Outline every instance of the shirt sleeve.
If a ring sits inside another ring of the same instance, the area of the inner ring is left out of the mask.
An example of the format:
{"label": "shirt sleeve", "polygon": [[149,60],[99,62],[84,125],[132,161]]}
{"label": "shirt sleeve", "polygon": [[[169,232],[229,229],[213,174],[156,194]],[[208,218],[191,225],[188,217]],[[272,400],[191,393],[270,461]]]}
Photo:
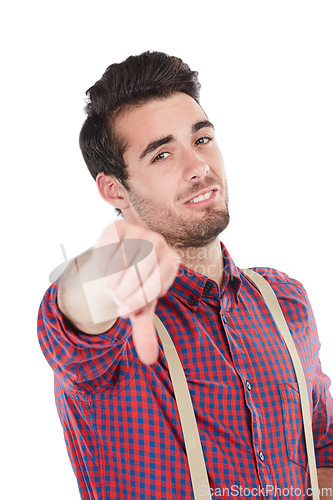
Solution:
{"label": "shirt sleeve", "polygon": [[319,339],[315,317],[306,291],[301,283],[295,281],[304,302],[307,312],[307,333],[306,337],[308,344],[305,349],[312,360],[311,380],[312,384],[312,403],[313,407],[312,424],[316,463],[317,467],[324,466],[333,466],[333,399],[330,391],[331,381],[329,377],[323,373],[319,355],[321,346]]}
{"label": "shirt sleeve", "polygon": [[37,335],[43,353],[47,361],[53,370],[56,376],[60,377],[63,384],[69,390],[75,389],[80,384],[99,378],[109,379],[117,368],[120,360],[122,360],[122,365],[130,364],[131,360],[126,358],[133,358],[133,352],[128,347],[128,341],[131,331],[130,320],[120,317],[109,331],[98,335],[90,335],[82,332],[73,326],[62,313],[57,303],[58,280],[47,289],[39,308],[37,323]]}
{"label": "shirt sleeve", "polygon": [[313,398],[314,411],[313,416],[313,429],[317,467],[324,466],[329,466],[333,467],[333,400],[329,390],[331,383],[330,379],[322,372],[320,361],[318,358],[318,364],[316,372],[316,377],[314,381],[312,396]]}
{"label": "shirt sleeve", "polygon": [[315,320],[309,300],[305,291],[306,300],[308,304],[309,318],[309,324],[308,328],[314,333],[316,351],[314,369],[312,392],[313,414],[312,423],[316,460],[317,467],[324,466],[329,466],[333,467],[333,399],[330,392],[331,380],[322,370],[321,362],[319,357],[319,353],[321,345],[319,339]]}

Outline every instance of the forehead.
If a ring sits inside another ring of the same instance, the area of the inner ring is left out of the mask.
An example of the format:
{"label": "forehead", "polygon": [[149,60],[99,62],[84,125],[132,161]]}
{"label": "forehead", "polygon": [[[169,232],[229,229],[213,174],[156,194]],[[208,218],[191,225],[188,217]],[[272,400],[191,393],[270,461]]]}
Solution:
{"label": "forehead", "polygon": [[193,125],[199,121],[208,119],[206,115],[198,103],[188,95],[183,93],[176,93],[167,98],[152,100],[140,105],[131,107],[122,113],[116,118],[115,125],[116,132],[126,144],[126,149],[140,149],[146,146],[147,142],[164,136],[190,132]]}

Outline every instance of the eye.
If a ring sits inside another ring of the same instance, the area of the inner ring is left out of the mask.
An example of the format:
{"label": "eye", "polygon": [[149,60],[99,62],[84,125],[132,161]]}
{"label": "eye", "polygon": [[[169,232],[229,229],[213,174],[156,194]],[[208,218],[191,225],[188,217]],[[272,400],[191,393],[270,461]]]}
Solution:
{"label": "eye", "polygon": [[213,138],[209,136],[203,136],[205,137],[200,137],[195,143],[196,145],[205,144],[206,144],[213,140]]}
{"label": "eye", "polygon": [[166,159],[169,155],[170,154],[166,152],[162,152],[160,153],[155,157],[154,158],[152,161],[155,162],[160,161]]}

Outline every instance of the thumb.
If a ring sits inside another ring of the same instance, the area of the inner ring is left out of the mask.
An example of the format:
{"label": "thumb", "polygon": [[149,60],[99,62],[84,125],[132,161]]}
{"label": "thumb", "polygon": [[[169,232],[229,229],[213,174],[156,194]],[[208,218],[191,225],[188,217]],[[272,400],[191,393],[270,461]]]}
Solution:
{"label": "thumb", "polygon": [[131,319],[133,340],[138,356],[143,363],[150,365],[157,361],[159,353],[159,349],[155,326],[153,320],[153,316],[157,300],[154,301],[130,315],[130,321]]}

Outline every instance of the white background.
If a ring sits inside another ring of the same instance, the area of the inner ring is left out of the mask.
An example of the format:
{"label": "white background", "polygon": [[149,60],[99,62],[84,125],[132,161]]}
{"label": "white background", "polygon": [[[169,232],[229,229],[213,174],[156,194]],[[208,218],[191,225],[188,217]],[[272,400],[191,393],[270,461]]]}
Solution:
{"label": "white background", "polygon": [[145,50],[161,50],[184,59],[199,75],[202,85],[202,105],[215,125],[229,180],[231,224],[221,237],[239,267],[262,265],[280,269],[301,281],[307,289],[316,316],[322,348],[321,357],[324,371],[332,378],[332,228],[333,108],[332,89],[333,7],[331,1],[195,1],[141,2],[81,1],[36,2],[9,2],[1,19],[2,74],[1,81],[1,208],[3,233],[2,256],[2,409],[1,416],[3,472],[1,494],[5,499],[79,500],[76,482],[67,454],[54,402],[52,373],[41,352],[36,337],[36,317],[39,304],[47,287],[49,272],[62,261],[60,243],[64,245],[69,258],[92,245],[101,231],[115,216],[112,208],[101,199],[81,156],[77,138],[82,124],[85,92],[102,74],[108,65]]}

